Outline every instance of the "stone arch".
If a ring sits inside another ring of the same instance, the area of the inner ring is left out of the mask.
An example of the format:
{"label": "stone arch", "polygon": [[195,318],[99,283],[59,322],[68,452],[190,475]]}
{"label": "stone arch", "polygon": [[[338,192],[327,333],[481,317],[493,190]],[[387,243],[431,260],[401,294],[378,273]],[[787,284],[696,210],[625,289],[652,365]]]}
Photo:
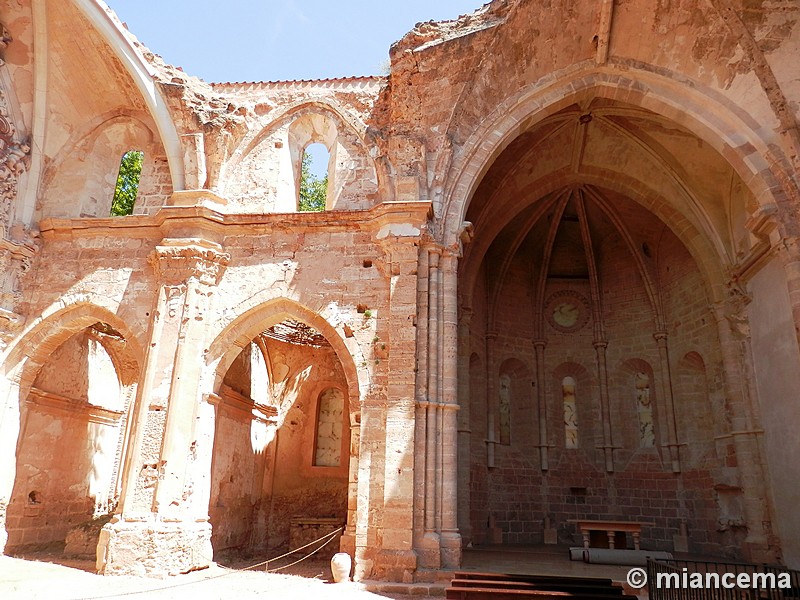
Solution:
{"label": "stone arch", "polygon": [[[97,117],[73,134],[44,173],[40,214],[43,217],[108,217],[122,157],[127,151],[136,150],[144,152],[143,168],[139,184],[136,213],[144,212],[142,202],[146,196],[160,195],[159,188],[164,183],[158,180],[157,167],[159,160],[163,160],[164,149],[148,124],[148,114],[113,111]],[[160,204],[164,201],[163,194]]]}
{"label": "stone arch", "polygon": [[206,364],[212,379],[203,383],[205,391],[210,393],[218,389],[228,369],[243,348],[265,329],[286,319],[293,319],[304,323],[320,332],[331,345],[343,367],[348,388],[348,401],[350,405],[351,420],[359,413],[363,386],[359,382],[359,374],[351,351],[338,331],[321,315],[295,301],[285,298],[270,299],[259,303],[257,295],[239,305],[239,316],[231,320],[213,340],[206,351]]}
{"label": "stone arch", "polygon": [[89,298],[80,298],[64,306],[64,302],[53,306],[31,324],[7,350],[2,357],[1,374],[18,386],[24,392],[29,389],[38,370],[51,352],[74,334],[97,322],[107,323],[122,334],[126,342],[126,351],[119,356],[118,374],[123,385],[133,383],[138,377],[138,371],[131,365],[143,365],[144,352],[135,335],[128,327],[126,323],[108,308],[92,301],[101,299],[93,296]]}
{"label": "stone arch", "polygon": [[143,98],[155,123],[165,151],[171,177],[172,190],[184,190],[185,177],[182,147],[175,124],[160,86],[153,83],[156,76],[155,72],[139,50],[131,41],[129,35],[125,33],[123,25],[113,12],[109,11],[104,3],[97,0],[74,0],[77,6],[108,43],[114,53],[124,66]]}
{"label": "stone arch", "polygon": [[[264,127],[245,142],[226,166],[222,181],[229,181],[226,185],[227,195],[233,197],[239,194],[239,188],[246,187],[248,196],[257,199],[267,212],[294,212],[297,208],[297,199],[300,177],[300,163],[306,146],[314,142],[323,143],[330,153],[327,209],[363,209],[371,207],[379,189],[388,189],[385,183],[386,174],[377,165],[370,152],[366,142],[366,126],[343,108],[329,101],[316,100],[312,102],[304,101],[284,110]],[[269,180],[253,175],[251,167],[266,162],[277,165],[276,170],[269,174]]]}
{"label": "stone arch", "polygon": [[[225,493],[247,507],[254,501],[257,518],[238,512],[238,522],[219,515],[229,513],[226,505],[210,506],[211,516],[220,532],[229,531],[229,539],[236,539],[246,530],[240,525],[250,523],[262,543],[271,548],[290,546],[297,541],[288,521],[294,516],[287,511],[292,505],[300,513],[296,516],[314,520],[331,517],[327,526],[346,524],[346,531],[342,534],[341,547],[353,551],[357,526],[358,474],[360,447],[360,390],[357,370],[350,350],[341,335],[324,317],[293,300],[278,297],[259,303],[260,295],[241,303],[232,318],[206,349],[207,378],[200,383],[210,397],[217,396],[217,424],[222,423],[219,408],[224,408],[231,393],[222,383],[244,349],[256,344],[265,357],[271,387],[275,393],[271,398],[267,441],[253,460],[265,462],[258,494],[231,490]],[[340,436],[338,440],[341,459],[335,465],[318,462],[319,404],[323,391],[336,387],[341,393],[343,412],[339,413]],[[295,353],[287,351],[288,342],[262,335],[268,328],[286,321],[297,321],[309,326],[324,337],[330,347],[319,348],[303,347]],[[240,467],[247,470],[250,457],[246,453],[240,453]],[[321,374],[312,367],[318,359],[325,366]],[[238,404],[250,406],[245,395],[239,394]],[[279,498],[274,502],[261,502],[261,495]],[[212,505],[223,491],[211,491]],[[231,488],[242,483],[231,476]],[[225,428],[231,431],[229,417]],[[235,435],[224,439],[237,440]]]}
{"label": "stone arch", "polygon": [[[519,194],[523,198],[527,192],[538,194],[542,198],[563,188],[580,184],[594,185],[602,189],[610,189],[627,195],[668,225],[685,245],[695,260],[709,289],[709,297],[719,300],[725,297],[726,290],[727,274],[715,248],[694,226],[690,220],[665,199],[659,191],[632,177],[622,174],[612,178],[600,173],[583,173],[578,176],[570,172],[555,172],[544,178],[531,183]],[[516,217],[517,211],[511,210],[506,213],[498,213],[494,215],[491,229],[486,229],[466,248],[465,257],[473,264],[479,265],[497,235]],[[459,289],[464,298],[470,298],[479,275],[478,269],[462,271]]]}
{"label": "stone arch", "polygon": [[[615,100],[651,111],[683,126],[709,144],[726,159],[750,188],[760,206],[773,206],[793,196],[784,167],[789,162],[780,156],[774,156],[773,144],[759,135],[760,124],[711,90],[680,84],[673,78],[657,74],[654,67],[629,69],[625,73],[597,73],[593,68],[576,70],[573,65],[562,73],[554,73],[528,87],[499,105],[492,115],[468,138],[463,150],[452,164],[444,188],[442,214],[445,243],[454,243],[457,239],[470,201],[481,179],[493,161],[521,132],[581,99],[595,97]],[[715,110],[707,110],[710,103]]]}
{"label": "stone arch", "polygon": [[[73,304],[51,307],[50,311],[32,323],[18,339],[7,350],[2,357],[0,376],[0,398],[3,406],[3,417],[0,421],[0,505],[3,518],[17,479],[16,456],[22,446],[23,401],[31,394],[37,375],[48,360],[49,356],[77,334],[99,323],[122,335],[114,344],[102,343],[103,347],[112,361],[120,387],[126,389],[127,405],[123,409],[121,417],[116,472],[118,478],[125,460],[130,416],[134,410],[135,387],[138,382],[144,354],[135,336],[121,319],[108,309],[85,301],[80,301]],[[7,538],[7,531],[3,527],[0,531],[0,549],[4,548]],[[109,418],[104,413],[95,418],[102,420]]]}

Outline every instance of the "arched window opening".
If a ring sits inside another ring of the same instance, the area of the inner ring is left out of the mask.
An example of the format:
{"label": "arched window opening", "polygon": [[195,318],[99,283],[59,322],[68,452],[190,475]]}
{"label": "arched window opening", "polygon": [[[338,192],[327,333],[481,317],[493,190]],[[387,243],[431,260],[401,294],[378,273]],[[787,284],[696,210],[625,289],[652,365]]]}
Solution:
{"label": "arched window opening", "polygon": [[572,377],[565,377],[562,382],[562,391],[564,415],[565,437],[565,447],[569,449],[574,449],[578,448],[578,421],[577,417],[576,382]]}
{"label": "arched window opening", "polygon": [[650,385],[650,378],[645,372],[637,372],[635,375],[635,392],[637,404],[637,412],[639,421],[640,447],[645,448],[654,447],[655,443],[655,437]]}
{"label": "arched window opening", "polygon": [[500,443],[508,446],[511,442],[510,438],[511,426],[511,377],[507,374],[502,374],[500,378],[499,418]]}
{"label": "arched window opening", "polygon": [[142,169],[144,153],[142,151],[132,150],[123,154],[121,161],[110,212],[111,216],[124,216],[133,214],[134,205],[138,194],[140,180]]}
{"label": "arched window opening", "polygon": [[328,168],[330,160],[330,152],[323,143],[312,143],[305,148],[302,158],[299,191],[298,210],[302,212],[317,212],[324,211],[326,207],[328,184]]}
{"label": "arched window opening", "polygon": [[334,467],[340,465],[343,415],[344,407],[344,397],[342,391],[336,388],[329,388],[320,394],[317,424],[317,431],[315,455],[315,466],[323,466]]}

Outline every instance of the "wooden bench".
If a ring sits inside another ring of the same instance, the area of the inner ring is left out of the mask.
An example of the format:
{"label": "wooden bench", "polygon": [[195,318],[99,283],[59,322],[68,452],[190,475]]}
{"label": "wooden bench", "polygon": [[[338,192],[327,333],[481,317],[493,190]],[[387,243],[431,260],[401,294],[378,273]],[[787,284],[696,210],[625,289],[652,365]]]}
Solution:
{"label": "wooden bench", "polygon": [[631,533],[633,538],[635,550],[640,550],[640,540],[641,528],[644,526],[654,526],[656,523],[648,522],[622,521],[594,520],[568,520],[567,523],[576,523],[583,537],[583,544],[584,548],[590,548],[590,533],[593,531],[601,531],[606,533],[608,538],[608,545],[609,549],[615,549],[616,533]]}

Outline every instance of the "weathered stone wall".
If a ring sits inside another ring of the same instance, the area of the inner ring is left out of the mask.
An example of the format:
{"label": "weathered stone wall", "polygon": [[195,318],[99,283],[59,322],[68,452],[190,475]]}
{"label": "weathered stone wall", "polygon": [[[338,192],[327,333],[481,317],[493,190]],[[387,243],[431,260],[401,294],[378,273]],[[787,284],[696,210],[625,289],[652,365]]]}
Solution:
{"label": "weathered stone wall", "polygon": [[248,130],[225,166],[225,177],[220,184],[220,190],[230,201],[230,210],[244,212],[293,212],[297,210],[300,175],[300,163],[304,149],[311,143],[323,143],[331,154],[328,170],[328,210],[348,210],[370,208],[379,197],[377,174],[372,149],[366,142],[366,121],[380,91],[382,81],[378,78],[355,78],[351,80],[301,84],[244,84],[214,85],[215,91],[224,93],[245,112]]}
{"label": "weathered stone wall", "polygon": [[339,466],[320,466],[315,463],[316,436],[320,394],[331,387],[347,392],[343,373],[333,352],[328,348],[319,349],[299,347],[271,340],[267,347],[276,364],[284,364],[289,368],[279,400],[281,405],[281,423],[272,453],[273,463],[265,470],[265,478],[272,482],[268,492],[268,505],[261,507],[267,522],[266,538],[262,543],[270,548],[285,547],[289,539],[289,526],[292,518],[338,518],[343,526],[347,516],[349,457],[349,410],[345,407],[341,423],[348,435],[340,439],[341,460]]}
{"label": "weathered stone wall", "polygon": [[[177,573],[207,565],[214,549],[284,543],[292,511],[347,515],[342,547],[356,555],[355,575],[408,581],[437,577],[425,571],[458,566],[462,541],[539,542],[547,518],[562,541],[575,541],[570,517],[635,517],[655,522],[642,539],[655,548],[679,547],[684,541],[673,537],[685,525],[690,550],[798,564],[795,467],[786,459],[800,452],[791,405],[800,318],[800,255],[796,247],[800,97],[794,60],[800,47],[800,15],[794,5],[683,0],[648,8],[634,3],[496,0],[474,13],[450,22],[420,24],[392,47],[390,76],[301,82],[207,84],[167,64],[132,38],[102,3],[15,3],[0,10],[0,20],[11,32],[0,43],[2,225],[0,343],[8,344],[0,387],[0,524],[14,487],[30,477],[14,452],[85,416],[45,414],[24,402],[36,395],[64,407],[76,395],[97,412],[106,401],[92,392],[92,378],[113,368],[126,399],[137,389],[125,440],[114,448],[123,487],[118,514],[101,533],[100,571]],[[316,404],[326,385],[341,389],[349,404],[341,444],[350,466],[313,467]],[[330,150],[328,209],[322,214],[297,214],[298,172],[303,149],[316,141]],[[236,359],[265,329],[288,318],[323,333],[331,349],[290,351],[274,340],[262,366]],[[112,328],[105,366],[80,375],[57,350],[67,338],[99,322]],[[145,162],[134,216],[106,219],[122,152],[143,149]],[[567,448],[563,385],[568,377],[577,409],[576,448]],[[557,316],[558,298],[576,301]],[[569,324],[576,310],[585,323]]]}
{"label": "weathered stone wall", "polygon": [[25,403],[23,435],[17,457],[16,481],[7,512],[8,549],[12,551],[63,545],[68,531],[96,516],[113,510],[117,499],[114,478],[120,440],[122,411],[125,407],[117,377],[110,357],[96,338],[87,333],[78,333],[57,348],[39,372]]}

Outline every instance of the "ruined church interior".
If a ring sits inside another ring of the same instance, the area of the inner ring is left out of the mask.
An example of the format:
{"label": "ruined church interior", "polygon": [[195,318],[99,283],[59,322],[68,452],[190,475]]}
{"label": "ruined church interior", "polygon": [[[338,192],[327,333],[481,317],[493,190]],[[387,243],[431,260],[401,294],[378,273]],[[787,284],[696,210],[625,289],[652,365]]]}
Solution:
{"label": "ruined church interior", "polygon": [[[800,77],[800,5],[790,1],[687,0],[650,5],[604,0],[495,0],[451,21],[420,23],[391,47],[388,75],[304,81],[205,82],[166,62],[134,36],[102,0],[21,0],[0,5],[0,549],[11,556],[49,550],[92,559],[105,575],[178,575],[233,556],[258,557],[295,549],[327,535],[327,550],[352,555],[354,579],[414,583],[455,572],[474,548],[574,547],[635,548],[687,557],[800,567],[800,403]],[[304,153],[315,143],[328,152],[327,185],[320,210],[305,210],[301,195]],[[114,211],[120,164],[134,154],[139,162],[133,205],[123,215]],[[636,524],[635,535],[601,531],[589,532],[592,522]]]}

